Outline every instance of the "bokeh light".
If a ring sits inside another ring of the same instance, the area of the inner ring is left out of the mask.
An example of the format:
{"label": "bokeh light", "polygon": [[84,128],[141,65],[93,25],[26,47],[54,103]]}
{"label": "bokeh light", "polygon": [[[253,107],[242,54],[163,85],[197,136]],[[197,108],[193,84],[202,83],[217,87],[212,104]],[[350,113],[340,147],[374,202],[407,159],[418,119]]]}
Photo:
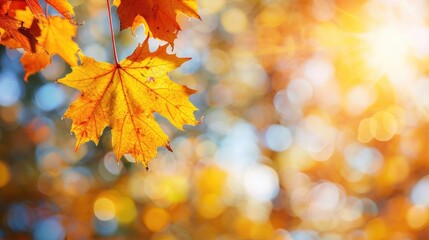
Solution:
{"label": "bokeh light", "polygon": [[13,73],[9,72],[2,72],[0,76],[0,89],[2,89],[2,93],[0,96],[0,105],[3,106],[11,106],[15,104],[19,99],[22,94],[22,87],[20,83],[20,81]]}
{"label": "bokeh light", "polygon": [[7,185],[11,178],[11,174],[9,168],[8,170],[8,165],[2,161],[0,161],[0,187],[5,187],[3,186]]}
{"label": "bokeh light", "polygon": [[97,218],[102,221],[108,221],[114,218],[116,214],[116,208],[114,202],[108,198],[104,197],[97,199],[94,204],[94,213]]}
{"label": "bokeh light", "polygon": [[149,230],[154,232],[158,232],[162,230],[166,227],[167,227],[170,221],[170,216],[168,212],[164,209],[160,208],[148,208],[143,214],[143,221],[145,225]]}
{"label": "bokeh light", "polygon": [[51,111],[56,109],[64,104],[65,100],[65,94],[60,85],[53,83],[48,83],[36,90],[35,97],[35,102],[37,107],[44,111]]}
{"label": "bokeh light", "polygon": [[65,231],[63,227],[58,218],[54,217],[50,217],[50,218],[39,221],[41,222],[36,223],[33,235],[34,239],[41,240],[51,240],[64,239],[65,235]]}

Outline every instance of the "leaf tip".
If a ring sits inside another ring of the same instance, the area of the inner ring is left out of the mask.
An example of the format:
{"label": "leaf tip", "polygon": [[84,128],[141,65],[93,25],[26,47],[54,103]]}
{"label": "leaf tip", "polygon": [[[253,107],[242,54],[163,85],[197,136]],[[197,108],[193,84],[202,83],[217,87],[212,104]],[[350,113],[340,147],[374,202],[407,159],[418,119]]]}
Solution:
{"label": "leaf tip", "polygon": [[173,152],[173,150],[170,145],[168,141],[165,146],[167,149],[168,150],[171,152]]}
{"label": "leaf tip", "polygon": [[202,124],[204,120],[204,116],[201,116],[200,120],[198,120],[196,121],[196,125],[198,125]]}
{"label": "leaf tip", "polygon": [[182,85],[185,93],[189,96],[194,94],[198,92],[198,91],[188,87],[186,85]]}

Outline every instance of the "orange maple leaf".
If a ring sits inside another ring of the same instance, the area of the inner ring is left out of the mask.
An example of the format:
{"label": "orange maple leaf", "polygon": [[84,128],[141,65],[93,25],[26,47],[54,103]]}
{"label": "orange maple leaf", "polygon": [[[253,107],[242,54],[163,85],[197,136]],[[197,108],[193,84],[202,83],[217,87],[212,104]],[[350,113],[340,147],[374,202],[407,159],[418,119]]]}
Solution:
{"label": "orange maple leaf", "polygon": [[26,73],[25,72],[24,80],[27,81],[28,77],[33,74],[38,72],[46,67],[51,62],[50,59],[51,56],[47,53],[45,52],[33,53],[27,52],[25,53],[24,53],[20,60]]}
{"label": "orange maple leaf", "polygon": [[4,29],[4,34],[7,34],[8,37],[19,43],[19,47],[21,47],[28,51],[34,52],[36,48],[37,42],[36,37],[31,33],[31,29],[26,28],[22,26],[22,22],[18,20],[11,18],[7,16],[0,16],[0,29]]}
{"label": "orange maple leaf", "polygon": [[25,0],[25,2],[29,8],[36,18],[40,16],[44,15],[42,8],[38,0]]}
{"label": "orange maple leaf", "polygon": [[13,38],[10,37],[4,29],[0,28],[0,44],[9,47],[10,49],[14,49],[22,47],[22,45],[17,41]]}
{"label": "orange maple leaf", "polygon": [[[46,3],[50,5],[58,12],[66,18],[70,20],[72,19],[75,13],[74,12],[73,8],[67,0],[45,0]],[[44,14],[41,6],[39,0],[13,0],[18,2],[23,1],[24,1],[36,18],[39,18],[40,16],[44,16]]]}
{"label": "orange maple leaf", "polygon": [[168,119],[175,127],[182,129],[183,124],[195,125],[199,123],[193,114],[197,109],[187,98],[196,91],[171,81],[167,74],[189,59],[175,57],[166,53],[166,46],[161,47],[153,53],[149,52],[148,39],[143,44],[139,45],[133,53],[116,65],[97,61],[88,57],[82,57],[82,66],[72,67],[72,72],[58,81],[71,87],[81,90],[81,96],[71,104],[64,116],[73,120],[71,130],[77,138],[76,151],[82,143],[93,140],[97,145],[104,129],[109,126],[112,130],[112,142],[114,153],[118,159],[125,154],[130,153],[138,160],[146,164],[157,155],[157,148],[161,146],[169,148],[168,138],[156,121],[153,114],[156,112]]}
{"label": "orange maple leaf", "polygon": [[17,4],[15,2],[0,0],[0,23],[1,37],[2,39],[0,43],[7,46],[11,48],[23,48],[27,51],[35,52],[37,45],[37,41],[36,37],[40,34],[40,30],[37,24],[33,24],[32,19],[24,18],[26,19],[16,19],[16,11],[18,11],[25,8],[25,5]]}
{"label": "orange maple leaf", "polygon": [[10,3],[10,0],[0,0],[0,15],[6,15],[9,9],[10,5],[11,1]]}
{"label": "orange maple leaf", "polygon": [[172,45],[176,37],[177,33],[181,29],[176,20],[176,16],[180,12],[188,16],[200,19],[200,17],[197,12],[197,5],[196,0],[149,0],[145,1],[133,0],[121,0],[120,2],[115,0],[114,4],[118,4],[117,12],[120,19],[120,26],[121,30],[132,26],[132,32],[139,25],[143,24],[146,32],[148,32],[154,37],[166,41]]}
{"label": "orange maple leaf", "polygon": [[[70,21],[57,16],[51,17],[45,17],[38,0],[0,0],[0,44],[13,48],[24,48],[25,52],[20,60],[26,72],[24,79],[27,80],[30,75],[35,73],[46,67],[50,62],[51,55],[58,54],[70,65],[76,67],[78,59],[76,54],[79,49],[78,45],[71,39],[76,36],[77,26]],[[50,4],[66,17],[71,18],[74,13],[73,9],[69,3],[65,0],[46,0],[47,4]]]}
{"label": "orange maple leaf", "polygon": [[75,14],[72,6],[65,0],[45,0],[46,3],[51,5],[52,7],[66,18],[70,20],[71,20],[74,15]]}
{"label": "orange maple leaf", "polygon": [[[71,66],[76,66],[78,61],[77,53],[79,48],[76,42],[74,42],[72,38],[76,35],[77,26],[65,19],[55,16],[50,18],[40,17],[39,20],[39,26],[41,30],[41,34],[37,38],[39,45],[42,48],[34,53],[25,53],[20,60],[26,72],[24,79],[27,80],[29,76],[40,71],[40,70],[45,68],[50,62],[51,55],[57,54],[67,62]],[[23,18],[22,15],[27,15],[31,12],[26,7],[26,11],[17,11],[17,18]]]}

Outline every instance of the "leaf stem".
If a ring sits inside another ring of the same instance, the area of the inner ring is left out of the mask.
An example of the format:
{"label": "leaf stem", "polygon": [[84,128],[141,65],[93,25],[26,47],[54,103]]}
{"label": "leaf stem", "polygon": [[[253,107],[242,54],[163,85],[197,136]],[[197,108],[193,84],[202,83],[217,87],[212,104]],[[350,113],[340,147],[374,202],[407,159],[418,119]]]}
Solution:
{"label": "leaf stem", "polygon": [[49,4],[46,3],[45,12],[46,18],[49,19]]}
{"label": "leaf stem", "polygon": [[111,36],[112,48],[113,48],[114,58],[116,66],[119,66],[118,56],[117,55],[115,39],[114,35],[114,31],[113,27],[111,11],[110,0],[106,0],[107,4],[109,20]]}

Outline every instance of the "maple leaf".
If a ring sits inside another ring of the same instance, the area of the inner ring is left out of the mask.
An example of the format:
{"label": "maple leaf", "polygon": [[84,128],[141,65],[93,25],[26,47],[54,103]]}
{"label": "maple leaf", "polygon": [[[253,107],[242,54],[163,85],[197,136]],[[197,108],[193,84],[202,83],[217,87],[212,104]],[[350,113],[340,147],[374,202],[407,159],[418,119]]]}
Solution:
{"label": "maple leaf", "polygon": [[[70,20],[72,20],[73,17],[75,13],[74,12],[73,8],[67,0],[45,0],[46,3],[50,5],[57,11],[66,18]],[[42,8],[39,1],[37,0],[13,0],[19,2],[20,2],[24,1],[36,18],[38,18],[45,15],[44,14]]]}
{"label": "maple leaf", "polygon": [[74,15],[75,14],[72,6],[65,0],[45,0],[46,3],[49,4],[67,19],[71,20]]}
{"label": "maple leaf", "polygon": [[34,15],[36,17],[44,15],[42,8],[38,0],[25,0],[26,3],[29,8]]}
{"label": "maple leaf", "polygon": [[168,138],[155,120],[153,113],[156,112],[168,119],[175,127],[182,129],[183,124],[195,125],[199,123],[195,118],[193,112],[198,109],[187,98],[196,91],[171,81],[167,74],[187,60],[186,58],[178,58],[174,55],[167,55],[166,50],[167,46],[161,47],[153,53],[149,52],[148,39],[143,44],[138,46],[132,54],[116,65],[102,62],[98,62],[91,58],[82,56],[82,66],[72,67],[72,72],[58,81],[71,87],[81,90],[81,96],[70,105],[69,109],[65,112],[64,116],[73,120],[71,130],[77,138],[76,151],[82,143],[93,140],[97,145],[104,129],[109,126],[112,132],[112,146],[117,159],[130,152],[137,160],[146,164],[157,155],[157,148],[163,146],[169,149]]}
{"label": "maple leaf", "polygon": [[0,15],[4,15],[2,16],[6,15],[10,6],[10,2],[11,4],[10,0],[0,0]]}
{"label": "maple leaf", "polygon": [[5,30],[0,28],[0,44],[9,47],[10,49],[14,49],[22,47],[21,46],[21,44],[17,41],[9,36],[6,32]]}
{"label": "maple leaf", "polygon": [[72,38],[76,36],[77,26],[71,23],[66,19],[55,16],[54,17],[44,18],[42,20],[39,24],[42,31],[40,35],[37,39],[39,43],[50,55],[57,54],[62,58],[71,66],[76,66],[77,64],[78,58],[76,54],[79,50],[79,48],[76,42],[74,42]]}
{"label": "maple leaf", "polygon": [[[9,41],[1,41],[2,44],[13,47],[21,47],[28,51],[35,53],[40,51],[36,50],[38,43],[38,39],[36,39],[40,34],[43,26],[39,28],[40,24],[39,23],[46,25],[46,18],[43,13],[41,6],[38,0],[0,0],[0,29],[2,29],[2,39],[7,38]],[[70,21],[74,13],[72,6],[65,0],[46,0],[46,3],[49,4]],[[60,23],[64,23],[66,38],[72,32],[74,37],[76,33],[76,27],[65,23],[63,21]],[[53,29],[53,33],[64,26],[53,27],[60,21],[56,19],[54,24],[52,24],[48,21],[48,30]],[[77,57],[64,57],[66,54],[62,57],[70,64],[77,64]],[[75,51],[77,45],[73,43],[71,51]],[[60,49],[56,44],[53,48]],[[50,37],[44,39],[52,39],[52,33]],[[35,21],[34,18],[35,18],[41,21]],[[30,11],[23,11],[28,9]]]}
{"label": "maple leaf", "polygon": [[27,52],[25,53],[24,53],[20,60],[26,73],[25,72],[24,80],[27,80],[29,76],[33,74],[38,72],[46,67],[51,62],[50,59],[51,56],[47,53],[45,52],[33,53]]}
{"label": "maple leaf", "polygon": [[[76,66],[78,60],[77,53],[79,49],[78,45],[72,39],[76,34],[77,26],[66,19],[61,18],[57,16],[47,18],[43,16],[39,16],[38,20],[34,22],[34,17],[28,6],[23,10],[19,10],[15,12],[15,18],[22,21],[24,24],[29,23],[37,24],[40,31],[37,38],[37,45],[35,51],[24,53],[20,60],[23,65],[25,72],[24,80],[27,80],[29,76],[42,70],[50,63],[50,59],[52,55],[57,54],[61,57],[71,66]],[[13,41],[5,42],[4,40],[4,44],[8,44],[11,47],[15,46]]]}
{"label": "maple leaf", "polygon": [[0,0],[0,29],[2,29],[2,39],[1,44],[5,45],[12,48],[23,48],[27,51],[35,52],[37,45],[37,41],[36,37],[40,34],[40,30],[37,24],[28,18],[16,19],[16,12],[26,7],[25,5],[17,4],[11,1]]}
{"label": "maple leaf", "polygon": [[[78,61],[77,53],[79,48],[76,42],[74,42],[72,38],[76,35],[77,27],[69,21],[56,16],[47,18],[43,17],[39,18],[39,25],[41,30],[41,34],[37,39],[41,49],[33,53],[25,53],[20,60],[26,72],[24,80],[27,80],[29,76],[42,70],[50,63],[50,59],[52,55],[57,54],[67,62],[71,66],[76,66]],[[24,14],[28,14],[28,7],[25,11],[18,11],[17,16]]]}
{"label": "maple leaf", "polygon": [[118,5],[117,13],[120,19],[120,26],[121,30],[131,27],[133,32],[136,27],[142,24],[145,26],[145,31],[150,33],[154,37],[166,41],[172,45],[176,37],[177,33],[181,29],[176,20],[176,16],[180,12],[190,17],[201,19],[197,12],[197,5],[196,0],[149,0],[145,1],[133,0],[121,0],[113,2]]}
{"label": "maple leaf", "polygon": [[[11,9],[8,13],[9,16],[13,16],[13,18],[22,22],[22,26],[26,28],[31,28],[31,25],[36,24],[38,24],[37,21],[34,21],[35,18],[34,15],[31,10],[30,7],[24,5],[24,7],[22,8],[17,8]],[[40,35],[40,33],[39,31],[36,35],[36,37]]]}
{"label": "maple leaf", "polygon": [[23,27],[21,21],[11,18],[8,16],[0,16],[0,29],[4,30],[4,34],[7,34],[8,37],[19,43],[19,47],[21,47],[28,51],[34,52],[36,48],[37,42],[36,37],[32,34],[31,29]]}

